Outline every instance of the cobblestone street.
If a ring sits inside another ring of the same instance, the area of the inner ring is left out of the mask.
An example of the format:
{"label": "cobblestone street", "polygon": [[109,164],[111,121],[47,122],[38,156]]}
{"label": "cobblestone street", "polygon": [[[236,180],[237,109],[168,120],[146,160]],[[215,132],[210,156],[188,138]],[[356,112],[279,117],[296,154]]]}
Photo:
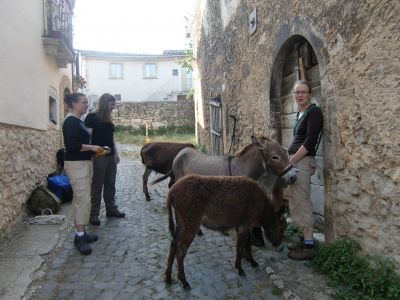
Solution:
{"label": "cobblestone street", "polygon": [[[167,180],[155,186],[148,186],[153,201],[146,203],[142,188],[142,179],[143,167],[140,161],[124,157],[118,167],[117,186],[117,203],[120,209],[128,215],[123,219],[106,218],[103,206],[100,227],[89,228],[99,235],[99,241],[92,244],[93,252],[90,256],[81,256],[73,246],[73,230],[67,237],[56,255],[50,260],[46,269],[46,276],[35,284],[37,289],[30,298],[37,299],[213,299],[330,299],[329,291],[323,278],[313,273],[304,263],[291,261],[286,256],[287,250],[276,252],[269,245],[261,248],[253,248],[253,253],[260,266],[254,270],[247,261],[243,261],[243,266],[247,276],[239,277],[234,266],[235,250],[235,237],[233,231],[226,236],[220,233],[204,229],[204,235],[195,239],[188,251],[185,261],[185,269],[187,278],[192,287],[192,291],[185,291],[176,279],[177,274],[176,261],[174,264],[172,285],[165,285],[164,278],[167,256],[171,239],[168,229],[167,212],[165,202],[167,191]],[[157,175],[152,174],[150,181]]]}

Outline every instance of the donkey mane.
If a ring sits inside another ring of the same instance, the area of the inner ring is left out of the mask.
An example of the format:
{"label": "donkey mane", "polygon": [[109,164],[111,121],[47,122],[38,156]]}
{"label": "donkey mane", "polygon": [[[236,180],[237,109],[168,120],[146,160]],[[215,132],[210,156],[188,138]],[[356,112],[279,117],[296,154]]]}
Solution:
{"label": "donkey mane", "polygon": [[241,156],[248,152],[252,146],[253,146],[255,145],[251,143],[246,145],[241,149],[239,150],[233,155],[236,156]]}

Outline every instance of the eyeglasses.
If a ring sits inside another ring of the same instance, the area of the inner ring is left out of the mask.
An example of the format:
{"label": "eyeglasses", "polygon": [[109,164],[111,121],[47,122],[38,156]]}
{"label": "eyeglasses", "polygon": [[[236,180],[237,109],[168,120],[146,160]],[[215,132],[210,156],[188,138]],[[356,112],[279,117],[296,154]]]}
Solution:
{"label": "eyeglasses", "polygon": [[309,94],[311,92],[303,91],[297,91],[293,93],[296,95],[296,96]]}

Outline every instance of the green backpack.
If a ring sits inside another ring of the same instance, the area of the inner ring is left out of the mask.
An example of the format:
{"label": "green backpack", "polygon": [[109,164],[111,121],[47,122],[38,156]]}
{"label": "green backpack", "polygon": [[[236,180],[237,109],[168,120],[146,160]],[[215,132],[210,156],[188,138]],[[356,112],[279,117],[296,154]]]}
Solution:
{"label": "green backpack", "polygon": [[44,214],[46,209],[50,209],[52,212],[54,214],[59,211],[61,202],[57,196],[50,191],[43,185],[38,185],[33,191],[29,197],[27,202],[27,206],[30,212],[36,215],[40,215]]}

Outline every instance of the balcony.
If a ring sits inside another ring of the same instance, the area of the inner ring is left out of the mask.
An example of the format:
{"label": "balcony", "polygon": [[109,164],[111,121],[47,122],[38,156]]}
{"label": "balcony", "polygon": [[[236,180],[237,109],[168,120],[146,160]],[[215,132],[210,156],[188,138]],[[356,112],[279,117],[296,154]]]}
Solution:
{"label": "balcony", "polygon": [[55,57],[59,68],[65,68],[68,63],[74,63],[74,54],[72,42],[72,23],[74,0],[43,0],[43,5],[44,29],[42,38],[47,54]]}

